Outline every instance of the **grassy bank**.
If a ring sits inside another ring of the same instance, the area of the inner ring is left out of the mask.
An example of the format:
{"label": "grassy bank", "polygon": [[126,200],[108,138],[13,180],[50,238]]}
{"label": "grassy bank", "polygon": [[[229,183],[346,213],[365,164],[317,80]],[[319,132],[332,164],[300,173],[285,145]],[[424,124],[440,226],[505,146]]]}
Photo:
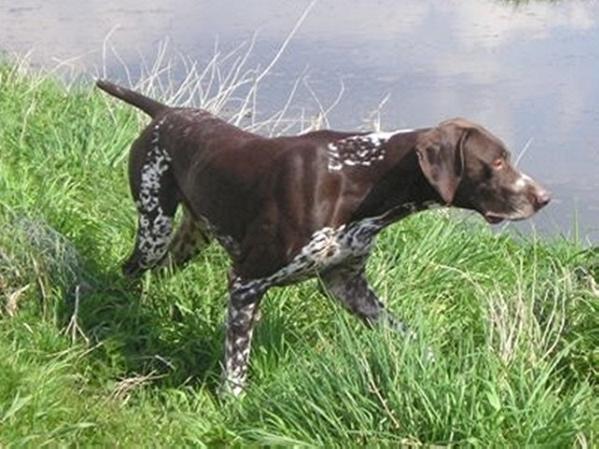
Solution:
{"label": "grassy bank", "polygon": [[[226,259],[217,247],[210,248],[196,263],[170,277],[148,276],[140,287],[125,283],[117,267],[130,249],[136,216],[127,191],[125,163],[128,147],[146,118],[90,89],[65,91],[56,81],[3,66],[0,77],[0,447],[245,447],[250,444],[340,447],[416,447],[432,445],[459,447],[594,447],[598,434],[599,299],[591,277],[598,257],[572,241],[549,241],[492,234],[477,218],[463,220],[439,211],[414,216],[382,234],[369,267],[371,280],[390,307],[418,331],[418,339],[408,343],[382,330],[369,331],[316,291],[314,283],[272,291],[266,299],[252,354],[251,387],[243,400],[221,402],[215,394],[222,354]],[[425,364],[422,354],[426,344],[433,349],[437,361]]]}

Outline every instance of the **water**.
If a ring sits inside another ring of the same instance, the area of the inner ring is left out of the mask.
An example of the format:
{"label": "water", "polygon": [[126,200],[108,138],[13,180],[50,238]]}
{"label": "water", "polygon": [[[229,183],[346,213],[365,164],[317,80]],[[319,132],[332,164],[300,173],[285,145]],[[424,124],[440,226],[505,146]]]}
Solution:
{"label": "water", "polygon": [[[349,129],[361,127],[385,97],[389,96],[381,112],[383,129],[429,126],[449,117],[463,116],[483,124],[504,140],[516,155],[527,146],[519,166],[544,183],[554,194],[554,202],[533,220],[519,226],[526,231],[533,226],[548,234],[571,234],[576,220],[584,239],[599,243],[599,21],[598,1],[542,1],[518,2],[483,0],[377,0],[322,0],[313,7],[261,89],[263,112],[280,109],[294,81],[304,72],[311,88],[325,105],[333,102],[343,81],[345,93],[329,117],[332,128]],[[159,43],[168,37],[170,51],[182,53],[204,64],[213,55],[216,38],[220,49],[231,49],[259,32],[250,64],[267,65],[307,6],[307,1],[255,0],[250,2],[194,0],[157,1],[101,0],[46,2],[39,0],[1,1],[0,6],[0,48],[10,54],[31,52],[31,63],[50,66],[59,61],[84,72],[106,63],[108,75],[123,78],[121,60],[134,71],[142,59],[153,59]],[[297,103],[314,105],[308,88],[301,83]],[[119,58],[110,52],[103,64],[102,43],[112,30],[108,43],[118,51]]]}

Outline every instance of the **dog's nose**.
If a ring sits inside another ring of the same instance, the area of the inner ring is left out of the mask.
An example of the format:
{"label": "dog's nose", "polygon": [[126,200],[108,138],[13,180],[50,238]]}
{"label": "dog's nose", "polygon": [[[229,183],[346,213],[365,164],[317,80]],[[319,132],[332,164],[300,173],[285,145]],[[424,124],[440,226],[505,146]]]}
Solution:
{"label": "dog's nose", "polygon": [[551,197],[548,191],[544,190],[538,190],[534,196],[535,200],[535,208],[538,210],[545,206],[550,202],[551,198]]}

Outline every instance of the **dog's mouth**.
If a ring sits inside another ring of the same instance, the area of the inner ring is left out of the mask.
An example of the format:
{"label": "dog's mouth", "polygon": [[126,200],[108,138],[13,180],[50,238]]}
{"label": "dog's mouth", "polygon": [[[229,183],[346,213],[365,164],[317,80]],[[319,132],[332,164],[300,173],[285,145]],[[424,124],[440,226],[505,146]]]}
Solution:
{"label": "dog's mouth", "polygon": [[498,224],[505,220],[507,218],[503,216],[492,212],[486,212],[482,214],[486,221],[490,224]]}
{"label": "dog's mouth", "polygon": [[518,221],[526,219],[535,213],[527,213],[523,211],[515,211],[511,213],[499,213],[488,211],[484,212],[481,212],[486,221],[490,224],[496,224],[500,223],[505,220],[514,221]]}

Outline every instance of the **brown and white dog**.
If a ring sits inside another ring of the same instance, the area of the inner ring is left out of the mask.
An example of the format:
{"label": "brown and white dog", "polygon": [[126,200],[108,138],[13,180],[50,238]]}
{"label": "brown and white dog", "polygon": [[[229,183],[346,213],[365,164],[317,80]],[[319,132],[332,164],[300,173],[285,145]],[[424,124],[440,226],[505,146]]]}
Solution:
{"label": "brown and white dog", "polygon": [[[365,265],[377,234],[385,227],[414,212],[428,208],[433,203],[479,211],[490,223],[528,218],[550,201],[549,194],[537,183],[510,164],[509,153],[503,143],[483,127],[463,119],[451,119],[432,128],[386,132],[341,132],[326,130],[287,137],[265,138],[240,129],[201,109],[169,107],[133,91],[99,80],[99,88],[145,111],[153,119],[132,145],[129,169],[131,190],[140,216],[135,248],[122,269],[127,276],[138,276],[147,269],[169,263],[179,267],[196,255],[214,236],[232,258],[224,368],[224,388],[238,395],[245,385],[252,332],[261,298],[270,287],[285,285],[318,276],[329,293],[369,325],[386,324],[405,334],[410,331],[390,314],[369,286],[365,276]],[[181,226],[172,238],[173,222],[178,204],[185,206]]]}

